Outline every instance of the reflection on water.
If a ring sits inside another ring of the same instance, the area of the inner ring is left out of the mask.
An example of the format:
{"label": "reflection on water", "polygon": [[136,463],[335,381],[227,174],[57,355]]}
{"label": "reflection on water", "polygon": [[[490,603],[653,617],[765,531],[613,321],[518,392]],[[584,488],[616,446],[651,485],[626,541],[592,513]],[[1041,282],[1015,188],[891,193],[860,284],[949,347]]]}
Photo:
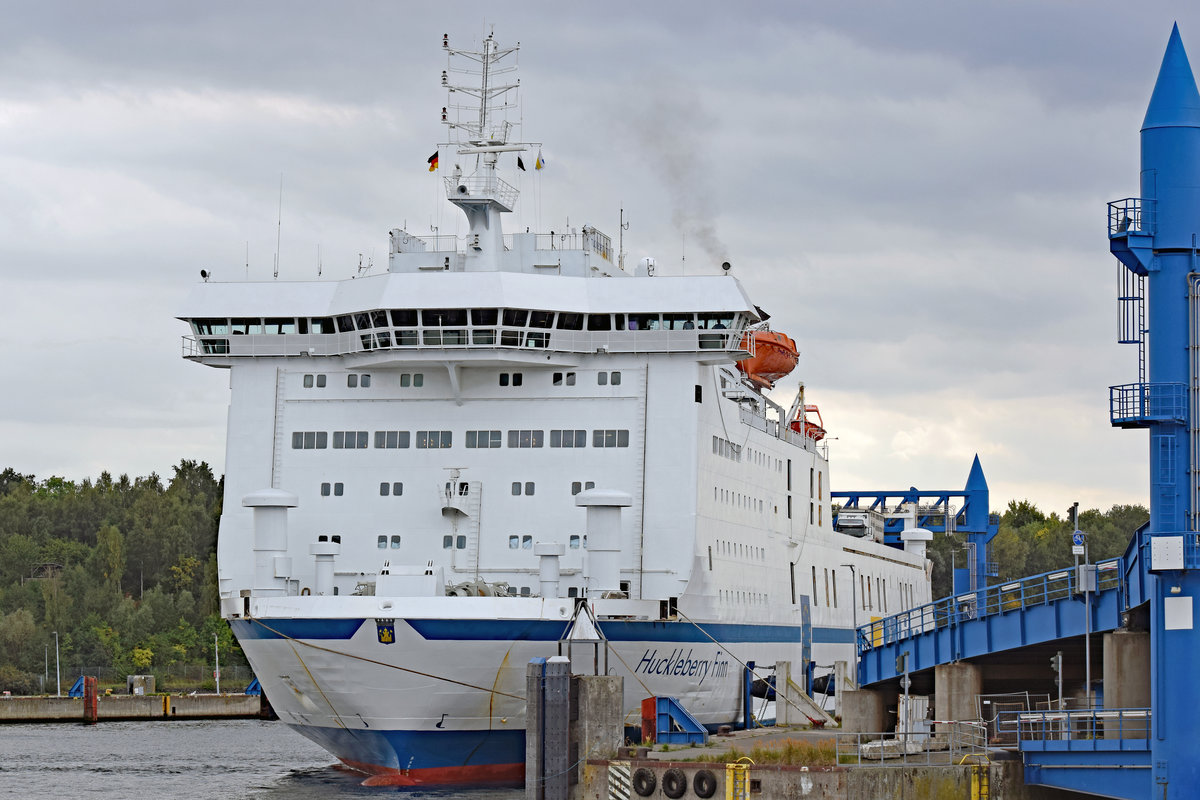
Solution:
{"label": "reflection on water", "polygon": [[333,766],[331,755],[279,723],[250,720],[220,721],[109,722],[91,726],[79,724],[0,725],[0,796],[76,798],[101,794],[121,798],[159,800],[166,798],[304,798],[377,797],[401,792],[406,798],[480,798],[484,800],[518,800],[524,795],[520,789],[442,790],[362,787],[362,776]]}

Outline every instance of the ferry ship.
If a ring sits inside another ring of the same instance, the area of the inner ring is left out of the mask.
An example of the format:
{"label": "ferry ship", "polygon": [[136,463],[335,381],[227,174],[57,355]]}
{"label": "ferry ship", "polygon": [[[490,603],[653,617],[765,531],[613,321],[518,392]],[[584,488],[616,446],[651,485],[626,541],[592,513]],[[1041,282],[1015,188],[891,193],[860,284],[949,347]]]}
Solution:
{"label": "ferry ship", "polygon": [[798,363],[795,341],[773,329],[724,262],[690,276],[659,276],[650,257],[626,268],[623,250],[597,228],[504,234],[502,220],[517,204],[519,190],[500,176],[508,169],[544,166],[540,145],[518,141],[509,115],[515,107],[514,53],[489,35],[475,51],[444,47],[450,62],[442,80],[450,99],[441,115],[449,134],[428,165],[466,221],[462,237],[391,230],[387,272],[332,281],[198,282],[185,304],[184,358],[230,372],[224,509],[217,542],[220,604],[279,718],[376,784],[461,784],[520,781],[524,770],[524,678],[529,660],[571,651],[577,670],[623,675],[629,721],[647,696],[673,696],[703,724],[714,727],[739,718],[744,665],[852,659],[854,624],[930,601],[929,569],[920,535],[901,550],[873,535],[839,533],[832,525],[827,439],[816,406],[806,403],[802,384],[786,406],[770,392]]}

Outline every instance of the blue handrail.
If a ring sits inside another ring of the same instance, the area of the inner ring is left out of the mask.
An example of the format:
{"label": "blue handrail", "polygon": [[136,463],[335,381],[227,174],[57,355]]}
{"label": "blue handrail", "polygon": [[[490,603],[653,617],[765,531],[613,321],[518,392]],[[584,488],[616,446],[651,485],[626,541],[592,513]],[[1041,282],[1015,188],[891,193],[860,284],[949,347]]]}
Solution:
{"label": "blue handrail", "polygon": [[[990,586],[975,592],[949,597],[871,622],[856,629],[859,654],[878,646],[895,643],[948,626],[997,614],[1044,605],[1071,598],[1076,594],[1076,581],[1074,568],[1064,568],[1010,582]],[[1097,562],[1097,592],[1121,588],[1124,579],[1121,557]]]}

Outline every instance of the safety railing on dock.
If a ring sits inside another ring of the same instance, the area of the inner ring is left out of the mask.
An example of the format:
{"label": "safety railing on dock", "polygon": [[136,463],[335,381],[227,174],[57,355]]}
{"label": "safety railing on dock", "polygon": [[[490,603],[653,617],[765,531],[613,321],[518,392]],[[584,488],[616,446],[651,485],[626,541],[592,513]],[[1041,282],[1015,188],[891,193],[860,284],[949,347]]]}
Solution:
{"label": "safety railing on dock", "polygon": [[[1078,593],[1075,570],[1069,568],[1040,574],[1012,582],[990,586],[979,591],[946,598],[875,621],[857,629],[858,652],[862,653],[874,647],[898,642],[948,626],[996,614],[1048,604],[1067,599]],[[1122,582],[1121,559],[1111,559],[1097,563],[1097,591],[1119,588]]]}
{"label": "safety railing on dock", "polygon": [[1143,708],[1132,709],[1054,710],[1001,712],[997,719],[998,739],[1014,741],[1021,750],[1065,750],[1072,751],[1117,750],[1140,750],[1148,747],[1151,729],[1151,710]]}
{"label": "safety railing on dock", "polygon": [[981,721],[935,721],[930,724],[935,727],[933,732],[922,731],[903,733],[838,733],[835,741],[837,764],[888,767],[924,766],[957,764],[987,756],[987,728]]}

